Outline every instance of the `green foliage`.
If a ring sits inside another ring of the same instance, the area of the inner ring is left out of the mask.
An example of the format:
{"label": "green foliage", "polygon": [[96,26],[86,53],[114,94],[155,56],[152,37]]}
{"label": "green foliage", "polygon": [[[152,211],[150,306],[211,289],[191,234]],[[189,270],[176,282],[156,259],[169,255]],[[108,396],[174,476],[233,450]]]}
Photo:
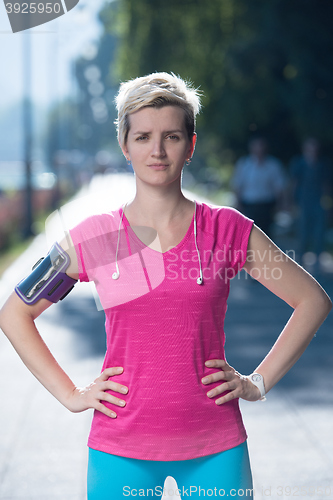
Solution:
{"label": "green foliage", "polygon": [[119,42],[114,63],[110,69],[114,80],[124,80],[156,71],[172,71],[191,81],[204,92],[204,109],[198,124],[201,139],[198,144],[199,156],[212,164],[227,151],[237,155],[244,153],[249,135],[255,132],[264,133],[271,142],[273,153],[286,160],[298,150],[300,140],[307,134],[314,134],[329,148],[333,142],[333,131],[331,125],[333,106],[332,86],[333,82],[333,33],[332,29],[333,7],[331,0],[242,0],[210,0],[206,2],[194,0],[119,0],[105,6],[101,15],[106,31],[118,37]]}
{"label": "green foliage", "polygon": [[[105,30],[98,42],[95,56],[91,58],[82,56],[76,62],[75,72],[80,91],[80,98],[78,104],[78,108],[80,124],[92,131],[85,138],[84,133],[80,135],[80,129],[78,134],[81,139],[80,148],[91,154],[95,154],[100,149],[112,147],[113,148],[117,146],[116,138],[114,132],[115,128],[113,123],[115,119],[114,96],[118,86],[118,81],[115,85],[110,68],[114,58],[114,54],[116,42],[116,37]],[[108,22],[106,21],[103,10],[100,14],[100,19],[102,23]],[[95,78],[88,75],[94,67],[97,72]],[[102,87],[96,93],[96,84]],[[98,112],[99,108],[103,113]],[[94,113],[94,108],[98,111]]]}
{"label": "green foliage", "polygon": [[116,115],[114,104],[114,97],[118,87],[118,80],[114,80],[112,70],[117,36],[110,33],[109,18],[113,19],[113,12],[111,4],[100,12],[100,19],[105,28],[104,32],[96,44],[92,43],[91,50],[82,50],[82,55],[75,61],[74,70],[78,89],[77,93],[64,101],[55,105],[49,112],[49,118],[48,129],[45,134],[45,140],[47,144],[47,154],[50,164],[54,163],[57,151],[62,150],[68,151],[77,149],[83,153],[83,157],[93,159],[99,150],[118,150],[114,122]]}

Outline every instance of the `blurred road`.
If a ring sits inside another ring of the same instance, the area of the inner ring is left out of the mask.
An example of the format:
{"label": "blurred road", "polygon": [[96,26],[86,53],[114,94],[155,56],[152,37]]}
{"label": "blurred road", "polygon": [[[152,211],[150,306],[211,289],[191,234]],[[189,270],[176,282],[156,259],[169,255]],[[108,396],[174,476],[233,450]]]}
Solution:
{"label": "blurred road", "polygon": [[[333,317],[330,315],[299,362],[269,394],[265,403],[240,402],[249,438],[249,446],[257,500],[264,498],[279,500],[294,497],[328,500],[333,498],[333,435],[332,431],[333,387],[332,377],[333,345],[332,335]],[[0,423],[0,500],[85,500],[85,481],[87,454],[86,444],[92,413],[72,414],[60,405],[34,378],[24,366],[4,335],[0,335],[0,388],[1,400]],[[58,361],[78,385],[84,385],[92,381],[100,372],[105,347],[104,332],[104,312],[97,310],[89,284],[80,284],[65,300],[47,310],[37,321],[38,328]],[[291,309],[258,283],[246,278],[242,271],[232,282],[228,311],[225,327],[227,338],[226,349],[228,362],[242,373],[250,373],[269,350],[291,313]],[[5,274],[0,282],[0,304],[36,260],[46,252],[60,226],[68,225],[65,210],[47,225],[46,234],[38,236],[31,246]],[[87,209],[87,201],[97,190],[96,207],[104,203],[114,208],[132,196],[134,189],[132,177],[125,175],[95,178],[82,199]],[[333,297],[333,277],[324,274],[319,280],[329,294]]]}

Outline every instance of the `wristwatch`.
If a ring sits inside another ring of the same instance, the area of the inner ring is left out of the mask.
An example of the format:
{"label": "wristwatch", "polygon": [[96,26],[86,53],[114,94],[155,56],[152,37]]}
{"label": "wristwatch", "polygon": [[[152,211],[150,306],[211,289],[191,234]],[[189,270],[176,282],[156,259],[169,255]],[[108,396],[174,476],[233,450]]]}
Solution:
{"label": "wristwatch", "polygon": [[260,391],[261,396],[260,400],[262,401],[266,401],[265,392],[264,380],[262,375],[258,373],[253,373],[247,377]]}

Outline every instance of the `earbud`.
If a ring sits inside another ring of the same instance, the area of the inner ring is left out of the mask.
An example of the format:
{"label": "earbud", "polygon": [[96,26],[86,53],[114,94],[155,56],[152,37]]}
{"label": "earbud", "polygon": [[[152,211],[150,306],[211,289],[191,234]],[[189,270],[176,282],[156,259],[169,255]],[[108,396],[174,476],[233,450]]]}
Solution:
{"label": "earbud", "polygon": [[196,213],[197,205],[195,201],[195,205],[194,224],[194,237],[195,245],[198,257],[199,267],[199,271],[200,275],[197,279],[197,283],[198,285],[202,285],[203,283],[202,268],[201,264],[200,253],[197,244],[197,232],[196,217]]}
{"label": "earbud", "polygon": [[118,231],[118,235],[116,253],[116,257],[115,262],[116,270],[112,275],[112,279],[117,280],[119,279],[120,275],[120,273],[118,263],[118,253],[120,234],[120,230],[124,214],[124,211],[127,204],[127,201],[123,207],[123,208],[119,224]]}

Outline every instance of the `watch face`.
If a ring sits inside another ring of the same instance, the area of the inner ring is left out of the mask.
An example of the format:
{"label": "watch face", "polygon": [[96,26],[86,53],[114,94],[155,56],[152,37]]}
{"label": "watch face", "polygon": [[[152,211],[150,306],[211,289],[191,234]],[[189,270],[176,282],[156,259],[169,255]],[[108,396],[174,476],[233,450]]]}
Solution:
{"label": "watch face", "polygon": [[255,375],[251,375],[253,376],[251,377],[254,382],[260,382],[262,380],[262,376],[259,374],[253,374]]}

